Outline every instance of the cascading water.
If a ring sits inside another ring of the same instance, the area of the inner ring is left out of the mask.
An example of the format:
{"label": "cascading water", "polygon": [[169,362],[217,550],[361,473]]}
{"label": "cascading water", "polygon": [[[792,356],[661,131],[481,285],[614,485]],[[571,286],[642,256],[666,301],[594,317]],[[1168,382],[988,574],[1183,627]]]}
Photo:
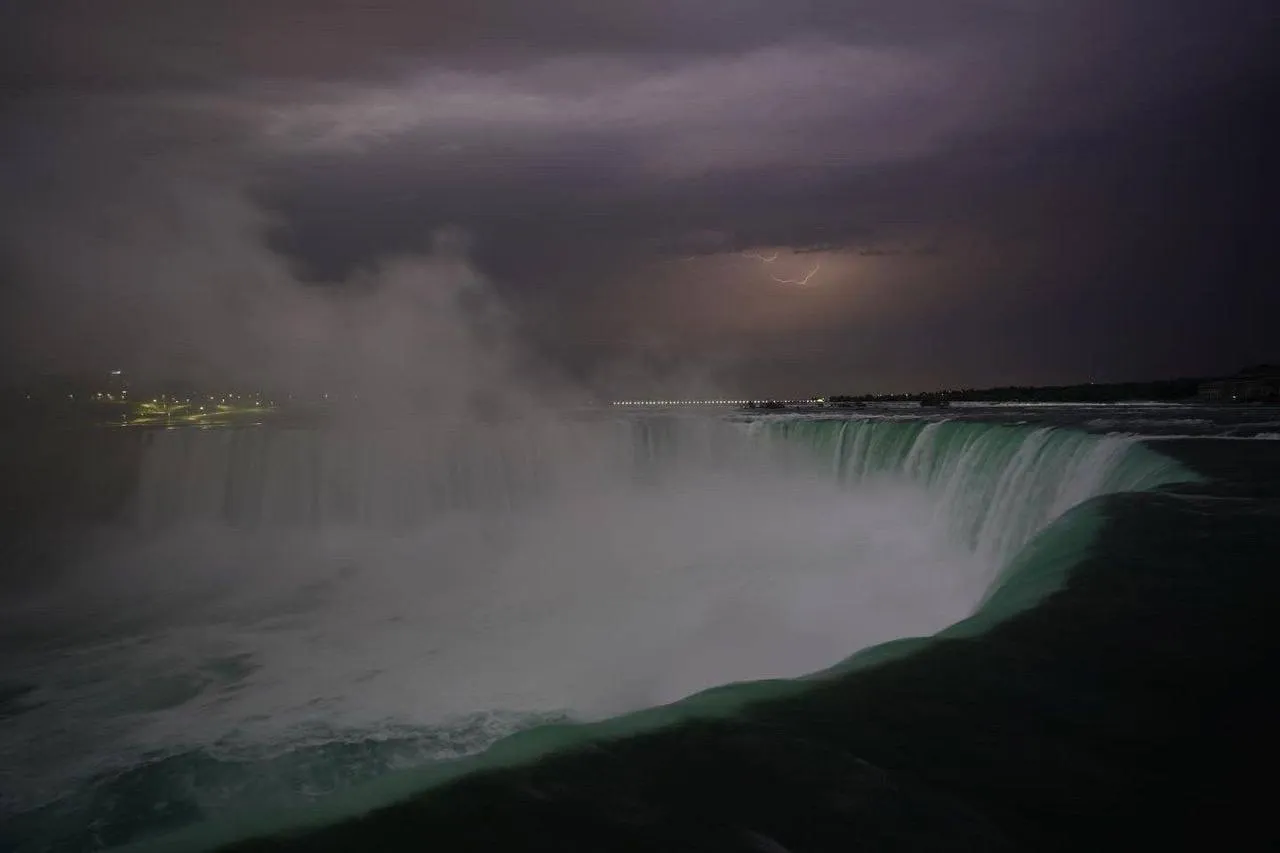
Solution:
{"label": "cascading water", "polygon": [[999,567],[1037,532],[1071,508],[1101,494],[1143,490],[1189,477],[1178,465],[1127,436],[1098,436],[1061,428],[1014,426],[976,422],[825,419],[782,419],[755,426],[772,438],[806,445],[829,458],[831,475],[842,482],[864,484],[900,478],[925,487],[959,539],[989,564]]}
{"label": "cascading water", "polygon": [[[504,424],[454,431],[429,428],[164,431],[120,435],[140,460],[133,498],[99,534],[97,551],[54,590],[4,614],[7,637],[38,632],[79,638],[7,667],[42,711],[4,730],[0,753],[30,796],[6,812],[85,796],[131,768],[163,766],[183,755],[259,768],[288,756],[367,748],[378,757],[324,773],[326,792],[393,770],[479,749],[512,730],[559,717],[598,718],[663,703],[730,681],[805,675],[880,642],[933,633],[972,614],[1000,568],[1052,520],[1093,496],[1187,478],[1177,466],[1129,438],[993,424],[801,417],[736,422],[698,418]],[[294,761],[273,793],[222,778],[187,794],[205,820],[275,796],[282,806],[316,797],[313,761]],[[65,752],[33,747],[59,733]]]}

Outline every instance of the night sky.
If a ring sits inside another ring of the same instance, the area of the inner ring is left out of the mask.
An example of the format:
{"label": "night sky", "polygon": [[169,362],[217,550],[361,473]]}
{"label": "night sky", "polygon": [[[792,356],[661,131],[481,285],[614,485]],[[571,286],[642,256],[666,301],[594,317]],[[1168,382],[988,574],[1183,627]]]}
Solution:
{"label": "night sky", "polygon": [[1280,6],[1273,0],[390,0],[14,0],[0,11],[0,352],[6,377],[119,367],[140,375],[248,382],[261,378],[454,382],[459,387],[518,374],[567,377],[603,394],[803,395],[1216,374],[1280,357],[1280,227],[1274,103],[1280,103]]}

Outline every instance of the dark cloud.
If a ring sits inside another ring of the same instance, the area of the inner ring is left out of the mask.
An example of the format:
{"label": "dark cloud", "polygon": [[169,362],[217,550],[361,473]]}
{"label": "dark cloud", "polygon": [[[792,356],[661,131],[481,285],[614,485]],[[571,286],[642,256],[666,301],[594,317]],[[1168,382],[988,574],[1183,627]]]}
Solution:
{"label": "dark cloud", "polygon": [[494,67],[565,55],[676,57],[742,52],[816,34],[850,44],[895,45],[945,44],[960,38],[988,38],[1038,26],[1046,15],[1062,17],[1071,13],[1050,3],[1019,4],[996,0],[900,0],[894,3],[840,0],[724,0],[585,3],[580,0],[457,0],[358,2],[347,0],[224,0],[120,0],[109,5],[88,0],[19,1],[8,14],[3,62],[6,79],[26,85],[169,87],[177,85],[218,85],[237,80],[305,78],[349,80],[398,74],[423,62],[458,68]]}
{"label": "dark cloud", "polygon": [[[0,175],[6,354],[15,365],[95,363],[107,358],[192,363],[233,374],[341,343],[342,307],[311,308],[313,295],[375,291],[391,259],[430,254],[440,229],[464,228],[474,269],[514,311],[522,334],[576,375],[611,381],[688,371],[737,393],[792,393],[797,385],[847,389],[1204,372],[1267,359],[1277,266],[1272,241],[1276,138],[1264,118],[1279,88],[1267,50],[1277,34],[1275,4],[1258,0],[1144,2],[965,0],[653,3],[507,2],[64,2],[17,3],[0,40],[4,152]],[[228,334],[244,339],[233,357],[217,349]]]}

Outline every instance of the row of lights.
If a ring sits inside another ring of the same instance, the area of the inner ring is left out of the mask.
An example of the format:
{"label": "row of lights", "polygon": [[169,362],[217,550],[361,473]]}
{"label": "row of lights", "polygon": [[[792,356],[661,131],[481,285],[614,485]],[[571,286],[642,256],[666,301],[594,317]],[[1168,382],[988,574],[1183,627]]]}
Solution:
{"label": "row of lights", "polygon": [[[263,405],[260,398],[246,395],[242,398],[234,393],[223,397],[212,395],[207,397],[208,402],[216,402],[227,405],[228,400],[241,400],[252,403],[257,406]],[[192,397],[180,398],[176,396],[172,398],[163,395],[150,401],[151,405],[166,404],[182,404],[189,405],[194,402]],[[270,405],[274,405],[274,401],[271,401]]]}
{"label": "row of lights", "polygon": [[613,401],[610,405],[617,406],[706,406],[729,405],[772,404],[794,404],[825,403],[824,399],[791,400],[688,400],[644,401]]}

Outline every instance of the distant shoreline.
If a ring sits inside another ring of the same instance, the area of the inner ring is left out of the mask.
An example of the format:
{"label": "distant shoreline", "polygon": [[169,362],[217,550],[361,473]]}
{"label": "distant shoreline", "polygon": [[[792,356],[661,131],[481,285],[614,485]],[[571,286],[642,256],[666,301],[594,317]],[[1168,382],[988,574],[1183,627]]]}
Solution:
{"label": "distant shoreline", "polygon": [[1209,379],[1203,378],[1180,378],[1143,382],[1105,383],[1088,383],[1054,386],[1007,386],[977,389],[971,388],[938,390],[905,394],[873,395],[833,395],[825,399],[831,403],[931,402],[935,401],[1008,403],[1021,402],[1099,403],[1144,401],[1157,402],[1191,402],[1199,399],[1199,389]]}
{"label": "distant shoreline", "polygon": [[1231,376],[1186,377],[1156,380],[1107,383],[1085,383],[1051,386],[1008,386],[985,388],[942,389],[908,394],[868,395],[834,395],[824,398],[830,403],[875,403],[916,401],[926,404],[954,402],[1019,403],[1054,402],[1065,403],[1174,402],[1212,402],[1225,403],[1280,402],[1280,366],[1263,364],[1244,368]]}

